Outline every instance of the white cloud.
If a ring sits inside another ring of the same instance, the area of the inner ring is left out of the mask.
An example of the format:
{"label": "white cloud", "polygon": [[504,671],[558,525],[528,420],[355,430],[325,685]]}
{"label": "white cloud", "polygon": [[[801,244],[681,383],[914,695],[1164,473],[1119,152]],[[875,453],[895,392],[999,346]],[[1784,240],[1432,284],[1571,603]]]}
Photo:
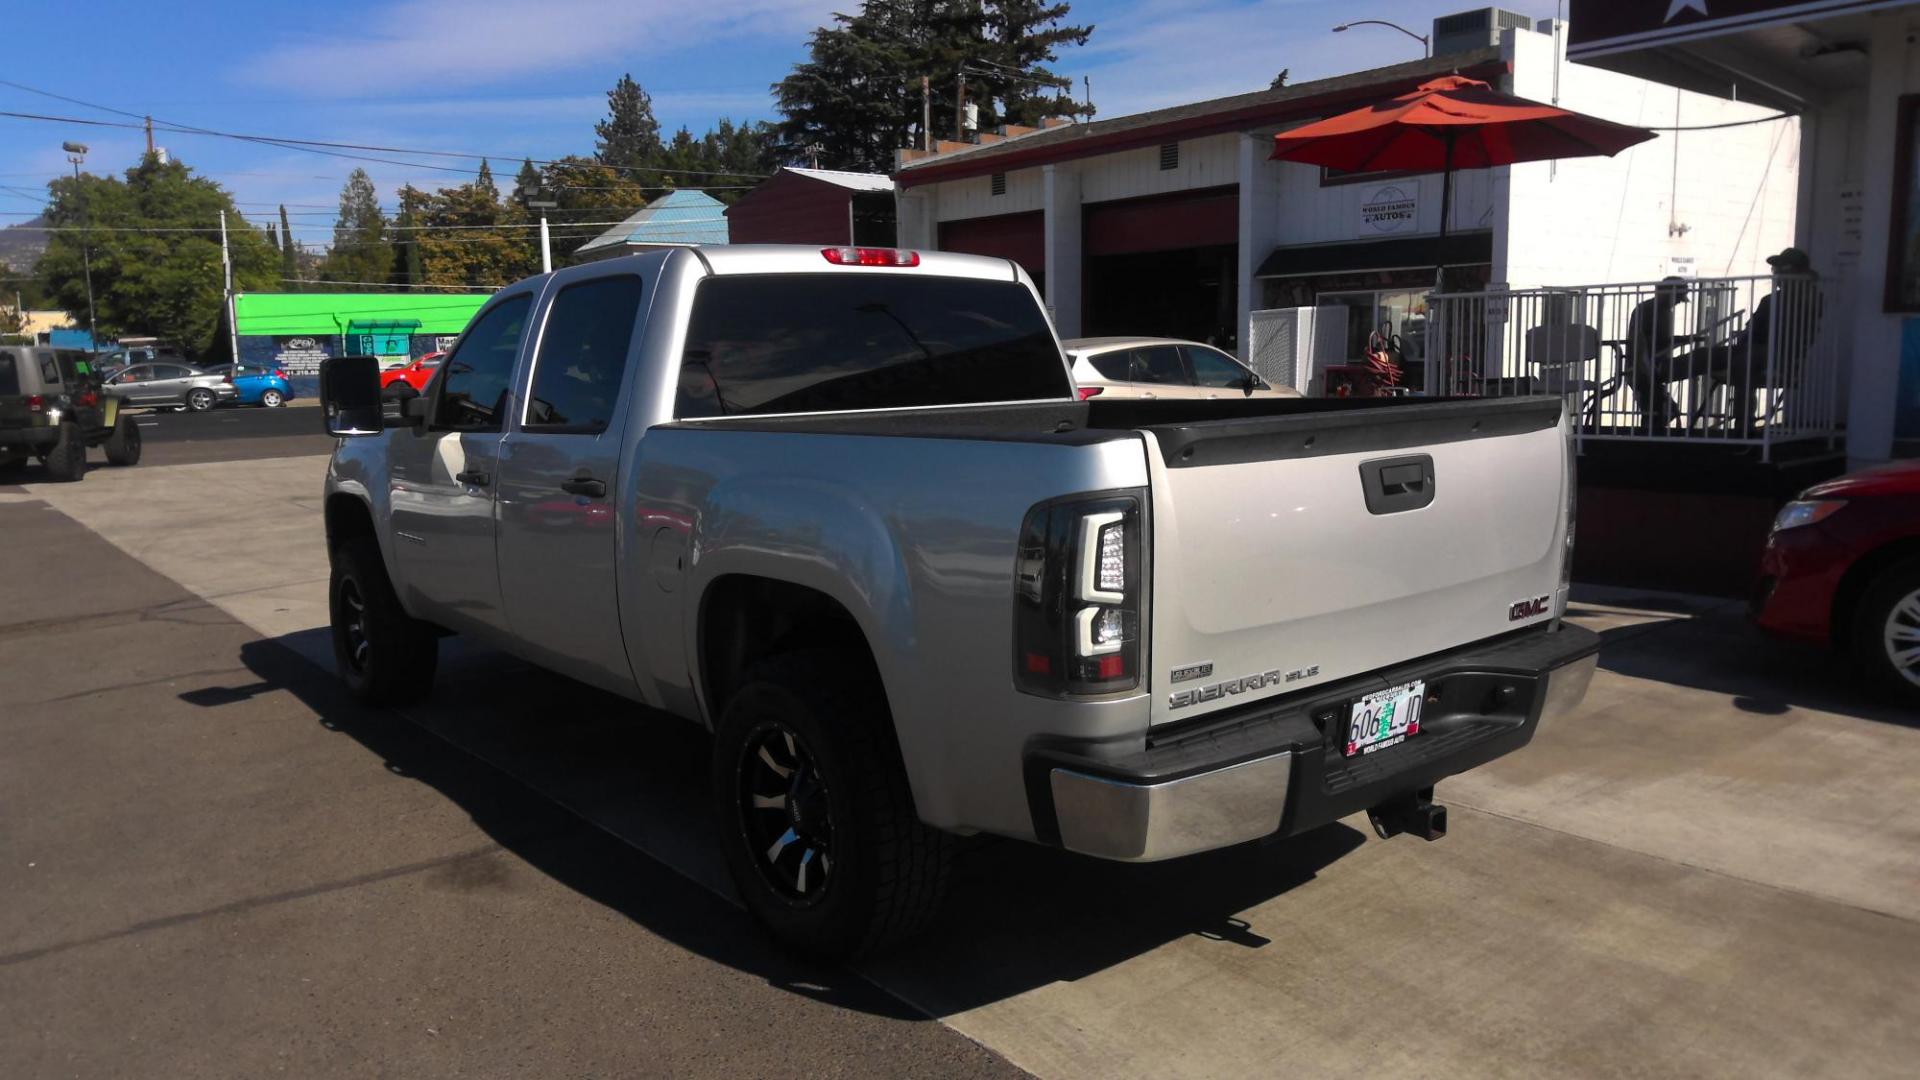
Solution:
{"label": "white cloud", "polygon": [[276,44],[242,69],[244,80],[300,92],[339,94],[343,88],[471,87],[535,73],[553,72],[586,62],[670,52],[697,45],[723,56],[729,39],[745,36],[799,38],[828,18],[836,5],[830,0],[710,0],[696,5],[653,0],[402,0],[382,14],[356,23],[350,32],[329,35],[306,30],[300,40]]}

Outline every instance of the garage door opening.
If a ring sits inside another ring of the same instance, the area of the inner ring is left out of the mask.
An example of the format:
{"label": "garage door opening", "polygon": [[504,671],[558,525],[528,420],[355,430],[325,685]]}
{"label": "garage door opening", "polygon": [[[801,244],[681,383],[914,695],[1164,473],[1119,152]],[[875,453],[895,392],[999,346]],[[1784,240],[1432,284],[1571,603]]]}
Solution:
{"label": "garage door opening", "polygon": [[1237,346],[1237,249],[1233,244],[1163,251],[1088,257],[1085,266],[1086,305],[1083,325],[1085,335],[1134,335],[1176,337],[1210,343],[1230,350]]}

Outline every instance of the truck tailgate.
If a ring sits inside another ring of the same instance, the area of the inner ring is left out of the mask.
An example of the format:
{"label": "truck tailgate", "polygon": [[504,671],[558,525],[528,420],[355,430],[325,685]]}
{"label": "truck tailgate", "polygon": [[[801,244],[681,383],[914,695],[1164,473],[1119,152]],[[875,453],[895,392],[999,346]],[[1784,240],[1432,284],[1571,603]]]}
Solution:
{"label": "truck tailgate", "polygon": [[1559,586],[1568,452],[1558,398],[1422,402],[1383,408],[1147,426],[1153,521],[1149,679],[1155,723],[1186,720],[1220,709],[1363,673],[1551,619]]}

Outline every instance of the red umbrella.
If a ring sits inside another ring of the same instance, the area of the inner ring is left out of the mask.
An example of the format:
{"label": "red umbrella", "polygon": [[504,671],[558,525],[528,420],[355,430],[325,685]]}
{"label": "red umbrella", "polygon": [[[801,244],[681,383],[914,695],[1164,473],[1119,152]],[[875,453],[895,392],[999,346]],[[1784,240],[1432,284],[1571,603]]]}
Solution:
{"label": "red umbrella", "polygon": [[1651,138],[1655,133],[1498,92],[1484,82],[1454,75],[1424,82],[1414,92],[1277,134],[1272,158],[1321,165],[1344,171],[1402,170],[1443,172],[1441,239],[1446,238],[1452,174],[1456,168],[1483,168],[1539,160],[1609,155]]}

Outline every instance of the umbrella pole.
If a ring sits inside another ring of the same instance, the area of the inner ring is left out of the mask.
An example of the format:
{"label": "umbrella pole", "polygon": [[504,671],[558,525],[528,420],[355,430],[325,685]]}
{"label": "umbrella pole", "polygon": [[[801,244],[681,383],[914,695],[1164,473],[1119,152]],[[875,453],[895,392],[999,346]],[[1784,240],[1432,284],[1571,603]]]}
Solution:
{"label": "umbrella pole", "polygon": [[1448,224],[1453,174],[1455,135],[1450,129],[1445,137],[1445,149],[1443,173],[1443,183],[1437,251],[1434,292],[1444,292],[1445,243],[1448,237]]}

